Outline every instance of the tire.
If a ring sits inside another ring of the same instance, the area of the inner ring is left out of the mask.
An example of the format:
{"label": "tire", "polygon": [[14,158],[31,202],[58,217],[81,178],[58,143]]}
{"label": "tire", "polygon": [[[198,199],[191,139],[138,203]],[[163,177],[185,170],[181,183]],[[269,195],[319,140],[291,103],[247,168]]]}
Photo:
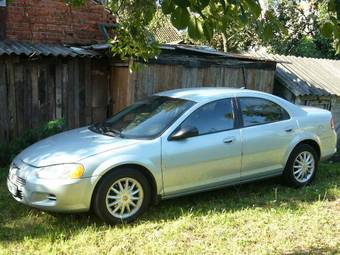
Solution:
{"label": "tire", "polygon": [[303,187],[309,184],[314,180],[317,170],[318,166],[319,158],[314,148],[307,144],[301,144],[296,147],[292,152],[287,162],[283,173],[283,177],[286,184],[292,187],[298,188]]}
{"label": "tire", "polygon": [[145,176],[138,170],[130,168],[119,168],[121,169],[114,170],[103,176],[97,185],[93,199],[92,208],[97,216],[102,220],[108,224],[127,223],[134,221],[147,210],[151,200],[151,191],[150,184]]}

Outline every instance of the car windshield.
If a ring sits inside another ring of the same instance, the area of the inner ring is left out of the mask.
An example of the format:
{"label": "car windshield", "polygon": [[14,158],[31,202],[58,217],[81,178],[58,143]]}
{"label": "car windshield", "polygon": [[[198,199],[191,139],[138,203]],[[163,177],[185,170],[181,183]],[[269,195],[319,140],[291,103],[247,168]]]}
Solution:
{"label": "car windshield", "polygon": [[90,127],[90,130],[107,135],[118,136],[125,138],[144,138],[144,139],[157,137],[162,133],[178,118],[195,103],[191,101],[177,98],[173,98],[161,96],[152,96],[145,100],[134,104],[121,111],[108,120],[104,122],[96,124]]}

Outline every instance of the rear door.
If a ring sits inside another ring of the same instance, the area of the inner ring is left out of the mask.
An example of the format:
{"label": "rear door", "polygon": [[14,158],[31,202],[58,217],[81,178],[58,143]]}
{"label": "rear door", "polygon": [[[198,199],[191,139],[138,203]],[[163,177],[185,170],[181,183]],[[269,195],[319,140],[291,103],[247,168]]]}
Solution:
{"label": "rear door", "polygon": [[242,159],[241,180],[256,178],[263,176],[277,174],[283,170],[285,162],[284,163],[285,154],[289,145],[292,140],[297,129],[297,124],[295,120],[291,118],[287,111],[280,105],[268,99],[255,97],[238,97],[238,104],[242,123],[241,134],[243,143],[242,146],[242,151],[243,155]]}

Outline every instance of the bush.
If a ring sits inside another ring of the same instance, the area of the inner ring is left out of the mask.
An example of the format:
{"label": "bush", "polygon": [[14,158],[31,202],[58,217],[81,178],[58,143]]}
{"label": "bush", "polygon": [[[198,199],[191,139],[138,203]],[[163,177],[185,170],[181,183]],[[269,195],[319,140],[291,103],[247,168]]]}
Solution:
{"label": "bush", "polygon": [[29,146],[38,141],[45,138],[64,131],[65,123],[63,119],[57,119],[59,120],[54,120],[47,123],[38,128],[26,130],[23,134],[15,138],[8,143],[0,143],[0,166],[8,166],[14,157],[24,149]]}

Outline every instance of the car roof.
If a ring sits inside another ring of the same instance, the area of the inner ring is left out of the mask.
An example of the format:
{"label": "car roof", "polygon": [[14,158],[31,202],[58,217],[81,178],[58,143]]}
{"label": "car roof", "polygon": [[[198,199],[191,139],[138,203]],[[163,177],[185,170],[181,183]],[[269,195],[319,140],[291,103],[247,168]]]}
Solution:
{"label": "car roof", "polygon": [[262,92],[251,90],[236,88],[214,87],[202,87],[200,88],[187,88],[171,90],[161,92],[155,95],[189,100],[197,102],[204,102],[204,101],[217,99],[225,97],[231,97],[240,95],[244,94],[249,95],[253,95],[267,94]]}

